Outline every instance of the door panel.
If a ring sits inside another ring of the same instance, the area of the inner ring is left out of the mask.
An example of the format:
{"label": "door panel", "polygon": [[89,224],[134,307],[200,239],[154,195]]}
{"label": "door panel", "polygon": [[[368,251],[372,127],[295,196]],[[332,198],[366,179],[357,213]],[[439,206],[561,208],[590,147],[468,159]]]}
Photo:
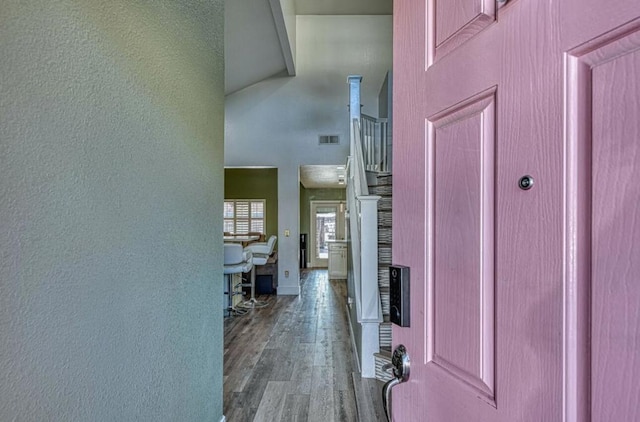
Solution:
{"label": "door panel", "polygon": [[[640,375],[640,247],[636,245],[640,236],[640,190],[631,178],[640,172],[640,62],[640,1],[624,0],[606,4],[592,0],[512,1],[497,11],[480,1],[426,1],[394,2],[394,197],[393,262],[411,267],[411,328],[393,327],[393,344],[405,344],[412,359],[410,380],[393,388],[394,421],[472,421],[479,422],[640,420],[638,379]],[[521,190],[517,181],[526,174],[534,177],[533,189]]]}
{"label": "door panel", "polygon": [[435,2],[433,6],[435,10],[434,13],[435,24],[433,30],[435,38],[435,49],[436,59],[441,57],[481,31],[495,20],[495,1],[489,0],[449,0],[441,2]]}
{"label": "door panel", "polygon": [[640,238],[640,186],[635,182],[640,171],[640,103],[640,84],[637,79],[640,68],[640,20],[635,20],[595,38],[573,50],[569,56],[567,77],[568,93],[568,187],[567,244],[576,246],[567,250],[567,306],[569,318],[567,325],[567,366],[570,370],[567,384],[569,421],[591,416],[593,420],[640,420],[640,387],[637,381],[640,376],[640,285],[640,248],[637,243]]}
{"label": "door panel", "polygon": [[432,145],[429,145],[429,153],[434,154],[435,214],[434,247],[435,251],[433,294],[436,304],[432,330],[434,334],[430,343],[433,353],[429,360],[449,371],[452,376],[477,388],[481,394],[493,401],[494,359],[494,264],[493,236],[494,230],[494,125],[495,91],[491,90],[429,120]]}
{"label": "door panel", "polygon": [[[640,420],[640,291],[640,206],[640,137],[640,107],[637,101],[640,96],[640,75],[630,74],[629,69],[640,69],[640,51],[636,50],[593,68],[593,170],[592,243],[593,247],[592,268],[592,396],[593,416],[601,420]],[[615,397],[609,395],[612,388],[618,393]]]}

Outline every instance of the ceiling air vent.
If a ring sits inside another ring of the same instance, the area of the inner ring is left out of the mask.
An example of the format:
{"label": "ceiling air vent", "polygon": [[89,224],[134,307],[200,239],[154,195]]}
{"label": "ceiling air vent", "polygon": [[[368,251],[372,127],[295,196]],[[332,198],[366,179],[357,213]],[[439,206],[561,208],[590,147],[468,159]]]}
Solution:
{"label": "ceiling air vent", "polygon": [[339,136],[337,135],[319,135],[319,144],[322,145],[338,145],[339,143]]}

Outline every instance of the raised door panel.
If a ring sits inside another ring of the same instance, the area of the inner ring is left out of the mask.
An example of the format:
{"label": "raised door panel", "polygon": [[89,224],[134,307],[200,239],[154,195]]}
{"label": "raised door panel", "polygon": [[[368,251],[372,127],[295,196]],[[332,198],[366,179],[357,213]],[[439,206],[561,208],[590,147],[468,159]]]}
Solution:
{"label": "raised door panel", "polygon": [[593,68],[593,200],[592,317],[592,403],[594,420],[640,420],[640,305],[640,176],[640,81],[640,51],[635,51]]}
{"label": "raised door panel", "polygon": [[568,245],[575,245],[574,249],[567,251],[568,273],[568,347],[567,366],[569,370],[568,399],[569,421],[591,416],[593,420],[640,420],[640,327],[640,206],[640,186],[637,182],[640,171],[640,84],[640,20],[607,33],[572,52],[569,62],[568,86],[569,123],[568,164]]}
{"label": "raised door panel", "polygon": [[430,2],[430,20],[434,24],[429,28],[429,40],[435,47],[435,54],[436,58],[443,56],[481,31],[495,20],[496,4],[494,0],[448,0]]}
{"label": "raised door panel", "polygon": [[495,108],[494,91],[490,90],[465,102],[460,106],[429,119],[431,137],[429,148],[434,166],[434,212],[435,216],[434,245],[434,282],[431,287],[434,300],[434,310],[431,360],[460,382],[467,383],[491,401],[494,395],[494,263],[494,178]]}

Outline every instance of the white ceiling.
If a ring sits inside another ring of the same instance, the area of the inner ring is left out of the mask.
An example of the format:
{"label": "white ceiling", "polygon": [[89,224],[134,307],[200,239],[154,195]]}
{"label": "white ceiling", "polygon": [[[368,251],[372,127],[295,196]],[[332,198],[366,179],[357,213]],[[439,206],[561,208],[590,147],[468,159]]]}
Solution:
{"label": "white ceiling", "polygon": [[305,165],[300,167],[300,181],[303,186],[308,189],[315,188],[345,188],[345,185],[339,183],[340,179],[345,180],[346,174],[344,165]]}

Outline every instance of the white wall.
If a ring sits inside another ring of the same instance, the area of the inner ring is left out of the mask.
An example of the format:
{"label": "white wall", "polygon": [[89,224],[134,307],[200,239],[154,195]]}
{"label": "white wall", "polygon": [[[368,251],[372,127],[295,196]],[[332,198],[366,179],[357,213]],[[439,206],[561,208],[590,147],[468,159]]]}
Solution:
{"label": "white wall", "polygon": [[222,248],[221,219],[223,192],[223,0],[196,2],[109,0],[9,0],[2,3],[0,27],[0,421],[219,421],[222,417]]}
{"label": "white wall", "polygon": [[[306,164],[332,164],[345,163],[349,144],[347,75],[352,74],[363,74],[363,113],[377,115],[377,96],[387,71],[392,67],[392,16],[297,16],[296,63],[297,77],[272,78],[225,97],[225,166],[265,165],[278,167],[279,225],[279,294],[299,294],[298,255],[299,229],[299,166]],[[340,134],[340,146],[318,146],[318,134]],[[290,230],[292,236],[284,238],[284,230]],[[284,277],[284,271],[289,271],[289,278]]]}

